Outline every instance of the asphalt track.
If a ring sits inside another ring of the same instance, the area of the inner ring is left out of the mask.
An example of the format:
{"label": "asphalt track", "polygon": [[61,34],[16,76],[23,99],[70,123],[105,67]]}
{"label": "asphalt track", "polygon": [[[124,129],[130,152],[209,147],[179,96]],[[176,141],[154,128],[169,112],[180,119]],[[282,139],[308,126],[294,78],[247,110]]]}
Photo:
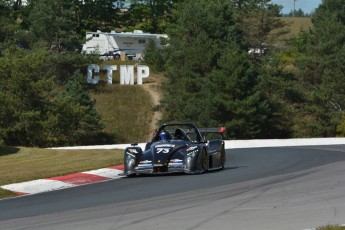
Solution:
{"label": "asphalt track", "polygon": [[184,229],[188,230],[201,229],[253,229],[260,230],[295,229],[302,230],[328,224],[345,224],[345,145],[336,146],[286,147],[243,149],[233,149],[227,151],[227,162],[225,170],[212,172],[201,175],[180,175],[125,178],[62,190],[3,200],[0,201],[0,230],[22,229],[45,230],[71,230],[164,229]]}

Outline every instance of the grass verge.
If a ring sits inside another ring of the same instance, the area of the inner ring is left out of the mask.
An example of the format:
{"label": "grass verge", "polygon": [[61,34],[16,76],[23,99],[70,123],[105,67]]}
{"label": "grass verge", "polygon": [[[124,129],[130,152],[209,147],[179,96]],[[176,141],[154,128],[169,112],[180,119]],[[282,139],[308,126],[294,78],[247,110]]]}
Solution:
{"label": "grass verge", "polygon": [[105,132],[115,137],[115,143],[130,143],[135,141],[139,142],[143,142],[147,141],[147,137],[153,132],[150,129],[153,113],[153,109],[150,95],[140,86],[135,85],[131,86],[115,85],[105,85],[101,91],[93,91],[92,96],[96,101],[96,107],[102,117],[102,122],[106,125]]}
{"label": "grass verge", "polygon": [[0,199],[8,198],[17,196],[16,194],[10,191],[6,190],[0,188]]}
{"label": "grass verge", "polygon": [[[106,127],[104,131],[114,139],[112,143],[146,142],[153,132],[150,129],[154,111],[152,99],[149,93],[144,89],[143,85],[137,85],[135,76],[135,85],[120,85],[120,72],[118,70],[113,72],[113,84],[107,84],[107,77],[104,72],[100,73],[100,83],[91,90],[91,94],[96,103],[95,106],[102,118],[102,122]],[[137,65],[138,63],[132,61],[130,62],[123,62],[115,60],[109,60],[102,63],[100,67],[101,69],[106,65],[116,65],[119,70],[121,65]],[[152,79],[151,75],[148,79],[144,79],[144,85],[150,85]]]}
{"label": "grass verge", "polygon": [[[102,168],[123,163],[123,150],[56,150],[22,147],[0,147],[0,185],[22,182],[38,179],[47,178],[55,176],[60,176],[68,174]],[[14,195],[4,190],[0,190],[0,198],[8,197]]]}
{"label": "grass verge", "polygon": [[312,27],[312,23],[311,18],[307,17],[281,17],[282,21],[283,21],[288,24],[288,29],[289,27],[290,32],[288,35],[289,37],[293,37],[297,35],[302,30],[307,30]]}

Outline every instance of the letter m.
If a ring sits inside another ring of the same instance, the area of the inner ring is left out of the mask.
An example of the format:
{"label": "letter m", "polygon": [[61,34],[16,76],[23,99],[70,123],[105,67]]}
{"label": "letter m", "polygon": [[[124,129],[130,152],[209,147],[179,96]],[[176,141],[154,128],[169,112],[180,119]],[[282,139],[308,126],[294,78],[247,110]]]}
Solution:
{"label": "letter m", "polygon": [[134,66],[132,65],[127,65],[129,66],[123,65],[121,65],[120,68],[120,84],[123,85],[134,85]]}

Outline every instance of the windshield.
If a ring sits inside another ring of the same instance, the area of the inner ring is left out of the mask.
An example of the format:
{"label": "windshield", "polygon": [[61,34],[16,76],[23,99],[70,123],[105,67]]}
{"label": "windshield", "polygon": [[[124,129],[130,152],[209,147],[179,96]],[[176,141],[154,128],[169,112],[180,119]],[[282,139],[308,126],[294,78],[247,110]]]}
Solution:
{"label": "windshield", "polygon": [[188,125],[165,125],[160,128],[156,134],[153,140],[154,141],[178,140],[181,140],[195,142],[199,142],[200,140],[198,133],[198,132],[194,126]]}

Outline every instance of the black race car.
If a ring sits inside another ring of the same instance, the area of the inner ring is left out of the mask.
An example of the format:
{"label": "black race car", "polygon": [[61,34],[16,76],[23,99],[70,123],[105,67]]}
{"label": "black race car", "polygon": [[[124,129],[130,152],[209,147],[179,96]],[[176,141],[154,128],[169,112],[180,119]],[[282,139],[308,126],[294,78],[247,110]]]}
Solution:
{"label": "black race car", "polygon": [[[151,141],[147,143],[144,151],[135,144],[125,149],[124,156],[124,175],[131,176],[142,174],[184,173],[189,174],[203,173],[208,170],[223,169],[226,161],[225,152],[225,148],[223,139],[225,135],[225,128],[216,128],[198,129],[193,123],[179,122],[163,124],[157,131]],[[210,140],[205,140],[208,135],[212,136]]]}

